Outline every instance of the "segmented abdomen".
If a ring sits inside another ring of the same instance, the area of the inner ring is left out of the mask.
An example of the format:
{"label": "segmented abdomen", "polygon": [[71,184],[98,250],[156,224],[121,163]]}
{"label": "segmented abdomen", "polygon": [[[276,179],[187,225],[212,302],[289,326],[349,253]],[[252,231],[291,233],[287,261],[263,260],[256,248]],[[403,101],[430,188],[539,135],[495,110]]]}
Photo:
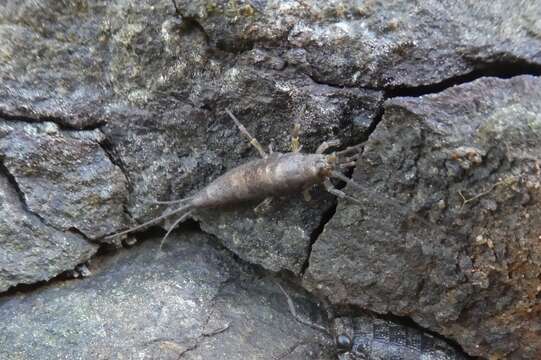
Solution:
{"label": "segmented abdomen", "polygon": [[302,191],[304,187],[317,183],[321,180],[319,176],[317,167],[324,159],[324,155],[292,153],[274,153],[267,158],[250,161],[231,170],[216,179],[196,194],[192,202],[195,207],[219,207],[246,201],[262,199],[271,196],[279,196]]}
{"label": "segmented abdomen", "polygon": [[338,337],[347,336],[350,341],[348,348],[344,348],[345,338],[341,339],[342,354],[339,355],[340,360],[423,360],[461,360],[466,359],[463,355],[442,340],[413,328],[378,318],[367,316],[362,316],[354,318],[335,318],[334,329]]}

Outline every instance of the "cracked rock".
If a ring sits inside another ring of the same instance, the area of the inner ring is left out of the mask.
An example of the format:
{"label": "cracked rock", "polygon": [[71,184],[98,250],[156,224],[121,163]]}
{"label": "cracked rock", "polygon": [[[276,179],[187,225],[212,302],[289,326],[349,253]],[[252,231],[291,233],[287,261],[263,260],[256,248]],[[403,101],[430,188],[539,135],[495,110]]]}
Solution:
{"label": "cracked rock", "polygon": [[[320,344],[331,341],[315,330],[297,322],[289,312],[285,297],[270,279],[260,278],[235,262],[227,251],[212,247],[213,238],[198,232],[188,232],[172,237],[160,254],[157,241],[146,241],[130,249],[125,249],[92,262],[90,276],[81,280],[56,282],[33,292],[4,297],[0,303],[0,343],[3,359],[37,358],[42,359],[50,358],[52,348],[56,357],[81,359],[94,358],[201,359],[332,359],[326,347]],[[303,316],[318,314],[318,309],[307,299],[295,296],[294,300]]]}
{"label": "cracked rock", "polygon": [[29,210],[41,218],[47,224],[57,229],[65,231],[75,229],[91,239],[96,239],[119,230],[124,224],[123,202],[127,195],[126,180],[120,169],[111,162],[101,145],[103,136],[98,130],[90,131],[78,131],[60,130],[56,124],[48,122],[34,124],[17,121],[0,121],[0,158],[6,168],[15,180]]}
{"label": "cracked rock", "polygon": [[349,187],[345,190],[363,201],[361,206],[340,201],[336,213],[314,245],[304,282],[308,288],[322,292],[335,304],[353,304],[381,313],[391,313],[410,317],[422,326],[454,339],[471,355],[495,358],[531,359],[541,357],[541,344],[539,316],[540,300],[541,252],[539,244],[541,231],[541,103],[541,79],[531,76],[521,76],[506,80],[487,78],[419,98],[396,98],[386,101],[383,119],[369,139],[353,176],[364,191]]}
{"label": "cracked rock", "polygon": [[[229,169],[254,158],[257,154],[224,111],[227,106],[263,145],[272,144],[275,151],[290,151],[290,132],[296,122],[302,126],[301,142],[306,152],[313,152],[322,141],[337,138],[341,139],[345,145],[363,137],[375,116],[382,99],[381,92],[367,90],[341,89],[315,83],[304,76],[285,74],[269,70],[257,70],[243,63],[230,69],[205,92],[217,109],[212,112],[184,104],[162,114],[145,111],[134,112],[129,116],[121,111],[104,127],[104,131],[111,139],[133,186],[128,209],[135,219],[142,222],[158,215],[160,210],[148,204],[153,201],[177,199],[189,196]],[[313,231],[317,228],[323,215],[332,205],[332,198],[314,193],[314,201],[306,204],[299,197],[292,201],[275,201],[274,211],[259,216],[252,210],[257,204],[241,207],[236,211],[221,210],[202,212],[197,215],[204,228],[223,240],[226,245],[244,259],[261,265],[274,271],[285,269],[298,273],[305,262]]]}
{"label": "cracked rock", "polygon": [[281,199],[274,199],[267,210],[262,214],[255,212],[254,208],[257,204],[241,206],[228,209],[215,209],[197,213],[196,218],[201,220],[201,227],[204,231],[215,234],[221,238],[224,245],[245,260],[262,266],[271,271],[277,272],[283,270],[288,270],[296,274],[300,274],[308,257],[313,234],[323,220],[324,214],[332,208],[335,203],[330,195],[322,193],[318,193],[307,203],[299,196]]}
{"label": "cracked rock", "polygon": [[284,53],[288,64],[297,67],[320,82],[342,86],[395,87],[412,87],[436,83],[497,63],[541,65],[541,27],[539,21],[541,10],[537,1],[522,1],[520,5],[504,0],[491,1],[491,7],[481,2],[475,3],[437,0],[414,2],[406,0],[382,1],[340,0],[328,1],[255,1],[240,3],[224,0],[178,0],[177,4],[182,15],[198,22],[208,36],[210,44],[224,50],[236,53],[259,47],[271,48],[278,53]]}
{"label": "cracked rock", "polygon": [[16,190],[5,175],[0,173],[0,292],[7,290],[11,287],[20,284],[30,284],[49,279],[68,269],[74,269],[76,265],[87,261],[97,250],[97,246],[86,241],[81,235],[70,232],[61,232],[45,224],[36,216],[26,211]]}

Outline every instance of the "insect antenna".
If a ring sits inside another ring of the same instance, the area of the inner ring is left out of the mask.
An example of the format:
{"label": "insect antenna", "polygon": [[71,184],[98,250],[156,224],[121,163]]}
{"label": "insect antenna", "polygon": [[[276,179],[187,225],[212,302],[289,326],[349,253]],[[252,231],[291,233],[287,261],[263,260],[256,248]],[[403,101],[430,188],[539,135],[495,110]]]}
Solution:
{"label": "insect antenna", "polygon": [[165,241],[174,228],[180,223],[184,220],[191,214],[193,210],[191,209],[177,219],[171,226],[168,230],[166,234],[165,234],[160,243],[159,250],[161,251],[162,248]]}
{"label": "insect antenna", "polygon": [[148,203],[153,204],[159,205],[166,204],[174,204],[186,202],[191,200],[194,197],[188,197],[181,199],[177,200],[173,200],[163,201],[157,200],[151,201]]}
{"label": "insect antenna", "polygon": [[152,224],[169,217],[172,215],[177,214],[183,211],[188,211],[188,213],[191,212],[192,205],[193,204],[189,203],[187,204],[182,206],[176,209],[169,213],[159,216],[144,223],[128,229],[124,231],[110,235],[105,237],[107,239],[113,238],[118,236],[133,232],[134,231],[145,227]]}

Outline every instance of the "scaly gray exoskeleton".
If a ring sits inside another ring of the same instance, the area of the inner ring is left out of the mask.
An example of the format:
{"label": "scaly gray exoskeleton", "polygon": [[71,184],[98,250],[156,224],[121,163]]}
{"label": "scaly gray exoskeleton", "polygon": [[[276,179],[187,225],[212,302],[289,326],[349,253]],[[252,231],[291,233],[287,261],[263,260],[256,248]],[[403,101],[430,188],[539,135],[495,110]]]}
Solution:
{"label": "scaly gray exoskeleton", "polygon": [[304,154],[300,152],[299,135],[299,127],[295,126],[292,136],[292,151],[287,153],[272,152],[271,148],[268,155],[261,145],[227,108],[226,113],[231,117],[243,135],[249,139],[251,145],[258,151],[262,158],[250,161],[232,169],[216,179],[192,196],[177,200],[156,202],[160,204],[182,204],[179,208],[130,229],[108,236],[114,237],[128,233],[150,225],[175,214],[182,214],[169,229],[162,240],[160,248],[172,230],[190,215],[194,209],[211,208],[218,208],[237,203],[259,200],[264,200],[256,209],[270,202],[272,197],[303,192],[307,195],[306,191],[316,184],[323,184],[328,192],[337,196],[358,203],[358,200],[335,188],[329,178],[335,178],[351,183],[353,182],[339,171],[354,166],[360,151],[360,145],[350,147],[344,150],[327,155],[325,151],[340,144],[338,140],[323,142],[318,148],[314,154]]}
{"label": "scaly gray exoskeleton", "polygon": [[315,329],[333,338],[334,345],[339,360],[387,360],[391,359],[404,360],[466,360],[467,357],[444,341],[430,334],[408,326],[380,318],[367,313],[344,317],[335,317],[329,312],[330,317],[333,318],[331,327],[329,328],[304,318],[297,313],[293,299],[275,279],[274,281],[286,298],[289,310],[295,320],[302,324]]}
{"label": "scaly gray exoskeleton", "polygon": [[368,315],[359,315],[355,317],[340,317],[333,320],[332,330],[339,353],[338,360],[384,360],[389,359],[412,360],[465,360],[466,356],[443,341],[426,332],[422,332],[414,328]]}

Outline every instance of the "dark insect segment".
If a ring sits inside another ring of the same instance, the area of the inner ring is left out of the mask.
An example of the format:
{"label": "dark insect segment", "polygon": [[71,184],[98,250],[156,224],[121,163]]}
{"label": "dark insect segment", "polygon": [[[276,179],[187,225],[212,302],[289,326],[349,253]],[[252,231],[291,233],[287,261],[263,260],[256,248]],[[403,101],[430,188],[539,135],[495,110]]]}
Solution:
{"label": "dark insect segment", "polygon": [[302,192],[305,194],[305,198],[309,201],[308,190],[315,185],[323,185],[327,191],[339,197],[355,202],[360,202],[334,187],[329,178],[336,178],[353,185],[357,185],[340,171],[354,166],[361,150],[361,145],[350,147],[341,151],[330,154],[323,154],[330,148],[340,145],[338,139],[322,143],[314,154],[304,154],[300,152],[301,147],[299,141],[299,126],[294,127],[292,137],[291,152],[285,153],[273,152],[270,146],[268,154],[261,145],[229,110],[225,110],[241,132],[261,155],[261,159],[253,160],[232,169],[216,179],[192,196],[178,200],[155,202],[159,204],[180,204],[177,209],[134,227],[110,236],[114,237],[129,233],[148,226],[173,215],[179,214],[178,218],[169,229],[162,240],[160,248],[172,230],[181,222],[188,218],[195,209],[224,207],[243,202],[262,200],[255,210],[269,204],[273,197]]}
{"label": "dark insect segment", "polygon": [[334,320],[333,331],[336,335],[336,345],[340,351],[339,360],[358,360],[362,359],[379,360],[459,360],[466,359],[463,355],[443,341],[419,330],[385,320],[369,316],[361,316],[353,318],[338,318]]}

